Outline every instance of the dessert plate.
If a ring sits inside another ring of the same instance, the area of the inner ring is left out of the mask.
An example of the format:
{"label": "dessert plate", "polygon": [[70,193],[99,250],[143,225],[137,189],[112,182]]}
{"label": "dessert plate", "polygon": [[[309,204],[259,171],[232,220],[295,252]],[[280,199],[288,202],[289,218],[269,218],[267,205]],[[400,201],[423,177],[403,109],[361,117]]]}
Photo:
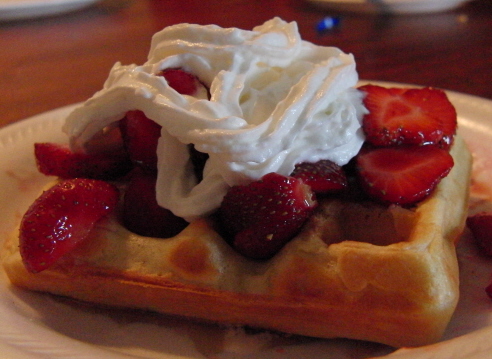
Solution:
{"label": "dessert plate", "polygon": [[[0,269],[0,352],[11,359],[52,358],[102,358],[113,359],[146,358],[185,359],[205,358],[226,359],[253,358],[258,359],[293,358],[358,359],[369,358],[402,359],[484,359],[492,356],[492,302],[483,291],[492,278],[492,259],[479,256],[469,233],[464,233],[458,249],[461,272],[461,298],[456,312],[441,343],[420,348],[395,350],[384,345],[348,340],[327,340],[281,335],[266,332],[220,327],[145,312],[98,308],[57,297],[25,291],[10,286],[3,269]],[[0,129],[0,228],[0,241],[12,233],[21,216],[49,179],[37,172],[33,156],[33,143],[45,141],[58,142],[66,141],[61,129],[64,118],[72,107],[66,107],[27,119]],[[492,204],[492,120],[492,101],[467,95],[449,92],[449,97],[458,110],[461,134],[465,137],[475,155],[473,196],[474,212]]]}
{"label": "dessert plate", "polygon": [[0,0],[0,21],[12,20],[16,20],[62,14],[68,12],[84,8],[95,3],[100,0]]}
{"label": "dessert plate", "polygon": [[470,0],[305,0],[308,2],[327,9],[347,12],[368,13],[388,13],[401,14],[424,13],[433,13],[451,10],[460,6]]}

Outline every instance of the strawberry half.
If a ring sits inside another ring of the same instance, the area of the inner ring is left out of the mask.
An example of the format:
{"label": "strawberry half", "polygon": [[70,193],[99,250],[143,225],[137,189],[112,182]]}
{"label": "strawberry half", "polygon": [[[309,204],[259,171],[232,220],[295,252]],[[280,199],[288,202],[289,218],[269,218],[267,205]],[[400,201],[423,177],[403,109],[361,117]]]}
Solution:
{"label": "strawberry half", "polygon": [[20,251],[24,264],[28,271],[35,273],[47,269],[61,257],[73,249],[86,238],[96,222],[114,210],[119,198],[118,188],[103,181],[87,179],[70,179],[57,184],[46,191],[32,204],[23,217],[20,227]]}
{"label": "strawberry half", "polygon": [[358,88],[365,93],[364,104],[369,112],[363,119],[363,128],[368,142],[376,146],[387,146],[403,144],[423,145],[428,144],[433,144],[445,149],[450,147],[456,132],[457,122],[456,110],[443,91],[431,88],[414,89],[388,88],[372,85],[367,85]]}
{"label": "strawberry half", "polygon": [[184,219],[176,216],[169,210],[159,206],[156,200],[156,176],[137,169],[132,175],[129,185],[124,195],[123,216],[123,222],[126,228],[137,234],[150,237],[165,238],[173,237],[182,231],[188,224]]}
{"label": "strawberry half", "polygon": [[92,154],[74,153],[66,146],[53,143],[37,143],[34,145],[35,151],[35,156],[38,169],[41,173],[50,176],[57,176],[64,179],[76,178],[79,177],[83,178],[107,180],[115,179],[124,175],[131,169],[131,164],[126,153],[104,153]]}
{"label": "strawberry half", "polygon": [[291,239],[296,235],[317,204],[311,189],[300,180],[292,177],[287,177],[274,173],[266,174],[261,180],[242,186],[235,186],[230,189],[224,198],[218,213],[219,219],[226,238],[237,251],[248,257],[258,259],[268,259],[277,252]]}
{"label": "strawberry half", "polygon": [[429,146],[407,146],[365,149],[360,152],[356,159],[358,173],[363,187],[370,196],[383,202],[404,205],[409,205],[424,199],[450,171],[454,164],[453,159],[448,152],[437,147]]}
{"label": "strawberry half", "polygon": [[329,160],[321,160],[315,163],[310,163],[306,162],[296,165],[294,170],[290,176],[303,180],[304,183],[310,186],[313,191],[317,194],[323,194],[335,192],[345,189],[348,185],[347,178],[342,168],[335,163]]}
{"label": "strawberry half", "polygon": [[467,218],[466,224],[472,233],[478,245],[482,251],[485,255],[492,256],[492,213],[481,212]]}
{"label": "strawberry half", "polygon": [[142,111],[137,110],[127,112],[125,117],[119,123],[124,145],[129,155],[132,162],[136,165],[148,171],[153,172],[157,172],[157,149],[158,141],[161,135],[161,126],[152,120],[146,117]]}

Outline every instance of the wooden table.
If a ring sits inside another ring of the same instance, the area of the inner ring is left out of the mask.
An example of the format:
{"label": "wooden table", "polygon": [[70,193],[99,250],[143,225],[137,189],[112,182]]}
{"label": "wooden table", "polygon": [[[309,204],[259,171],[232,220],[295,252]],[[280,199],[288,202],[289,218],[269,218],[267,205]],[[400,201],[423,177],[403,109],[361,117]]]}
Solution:
{"label": "wooden table", "polygon": [[[0,127],[39,113],[84,100],[100,89],[112,65],[117,61],[127,64],[145,62],[152,34],[166,26],[182,22],[205,24],[214,23],[222,26],[249,29],[275,16],[291,21],[297,21],[302,37],[317,44],[335,46],[355,55],[361,79],[378,80],[434,86],[492,99],[492,2],[488,0],[476,0],[454,11],[429,15],[407,15],[403,16],[342,14],[318,9],[301,0],[211,0],[205,3],[197,0],[134,0],[106,0],[86,9],[60,16],[0,23]],[[316,31],[316,24],[326,16],[340,16],[340,25],[334,30],[323,33]]]}

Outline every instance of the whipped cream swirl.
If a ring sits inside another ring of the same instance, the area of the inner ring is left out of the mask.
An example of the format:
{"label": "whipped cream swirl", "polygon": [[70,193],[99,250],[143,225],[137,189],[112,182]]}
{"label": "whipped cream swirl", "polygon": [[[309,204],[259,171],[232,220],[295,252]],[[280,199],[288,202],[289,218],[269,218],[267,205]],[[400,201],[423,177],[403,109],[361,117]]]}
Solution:
{"label": "whipped cream swirl", "polygon": [[[147,63],[141,66],[115,64],[103,88],[68,116],[64,129],[69,136],[73,151],[88,151],[92,137],[101,135],[101,131],[124,117],[127,111],[137,109],[143,111],[146,116],[162,126],[162,131],[158,146],[157,200],[159,204],[189,221],[210,214],[219,207],[223,197],[231,186],[249,183],[272,171],[288,176],[298,163],[329,159],[340,165],[345,164],[358,153],[364,140],[360,121],[365,111],[360,93],[354,87],[358,80],[353,56],[342,52],[338,48],[317,46],[301,39],[296,24],[275,18],[249,31],[231,28],[185,24],[168,27],[154,35]],[[200,98],[179,94],[168,85],[164,77],[155,75],[164,69],[178,67],[195,75],[210,89],[211,98]],[[202,181],[197,183],[190,160],[187,144],[193,143],[198,150],[209,154]]]}

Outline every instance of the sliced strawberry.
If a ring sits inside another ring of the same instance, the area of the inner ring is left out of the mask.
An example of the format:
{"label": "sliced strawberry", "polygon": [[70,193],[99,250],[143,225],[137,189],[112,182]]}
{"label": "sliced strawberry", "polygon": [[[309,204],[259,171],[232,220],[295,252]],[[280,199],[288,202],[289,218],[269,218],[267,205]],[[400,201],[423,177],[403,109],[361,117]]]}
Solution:
{"label": "sliced strawberry", "polygon": [[414,89],[388,88],[372,85],[367,85],[358,88],[365,93],[364,103],[369,112],[363,119],[363,128],[366,135],[366,140],[376,146],[386,146],[404,144],[412,144],[416,145],[433,144],[446,149],[450,147],[456,132],[457,122],[457,112],[443,91],[431,88]]}
{"label": "sliced strawberry", "polygon": [[266,259],[272,256],[277,252],[291,239],[296,235],[317,204],[311,189],[300,180],[292,177],[287,177],[274,173],[266,174],[261,180],[242,186],[235,186],[231,188],[224,198],[218,213],[220,222],[226,238],[237,251],[248,257],[258,259]]}
{"label": "sliced strawberry", "polygon": [[467,218],[467,226],[471,231],[478,245],[485,255],[492,256],[492,213],[481,212]]}
{"label": "sliced strawberry", "polygon": [[169,68],[161,71],[158,75],[164,77],[170,86],[180,94],[208,98],[208,91],[195,75],[189,73],[180,68]]}
{"label": "sliced strawberry", "polygon": [[26,267],[30,272],[36,273],[48,268],[55,263],[61,257],[73,249],[86,238],[96,222],[114,210],[119,198],[119,194],[116,187],[103,181],[87,179],[70,179],[59,183],[43,193],[30,207],[23,217],[20,227],[20,252]]}
{"label": "sliced strawberry", "polygon": [[137,170],[133,173],[128,187],[124,196],[123,217],[123,222],[126,228],[137,234],[145,236],[163,238],[168,238],[176,235],[184,229],[188,223],[183,219],[174,215],[171,211],[161,207],[157,204],[156,197],[156,175]]}
{"label": "sliced strawberry", "polygon": [[306,162],[296,165],[294,170],[291,176],[303,180],[304,183],[310,186],[313,191],[318,194],[336,192],[344,189],[348,186],[347,178],[342,168],[335,163],[329,160],[321,160],[315,163],[310,163]]}
{"label": "sliced strawberry", "polygon": [[85,178],[107,180],[115,179],[124,175],[131,169],[131,164],[126,153],[104,153],[92,154],[74,153],[67,146],[53,143],[35,143],[35,156],[38,169],[41,173],[51,176],[56,176],[67,179],[80,177]]}
{"label": "sliced strawberry", "polygon": [[408,205],[420,201],[430,194],[443,177],[447,175],[453,166],[453,159],[448,152],[435,146],[401,146],[399,147],[392,147],[369,149],[362,150],[357,157],[357,166],[363,187],[370,196],[384,202],[402,205]]}
{"label": "sliced strawberry", "polygon": [[120,127],[124,145],[128,152],[132,162],[137,165],[146,170],[153,172],[157,171],[157,148],[158,140],[161,135],[161,126],[152,120],[146,117],[142,111],[136,110],[127,112],[125,117],[120,122]]}

